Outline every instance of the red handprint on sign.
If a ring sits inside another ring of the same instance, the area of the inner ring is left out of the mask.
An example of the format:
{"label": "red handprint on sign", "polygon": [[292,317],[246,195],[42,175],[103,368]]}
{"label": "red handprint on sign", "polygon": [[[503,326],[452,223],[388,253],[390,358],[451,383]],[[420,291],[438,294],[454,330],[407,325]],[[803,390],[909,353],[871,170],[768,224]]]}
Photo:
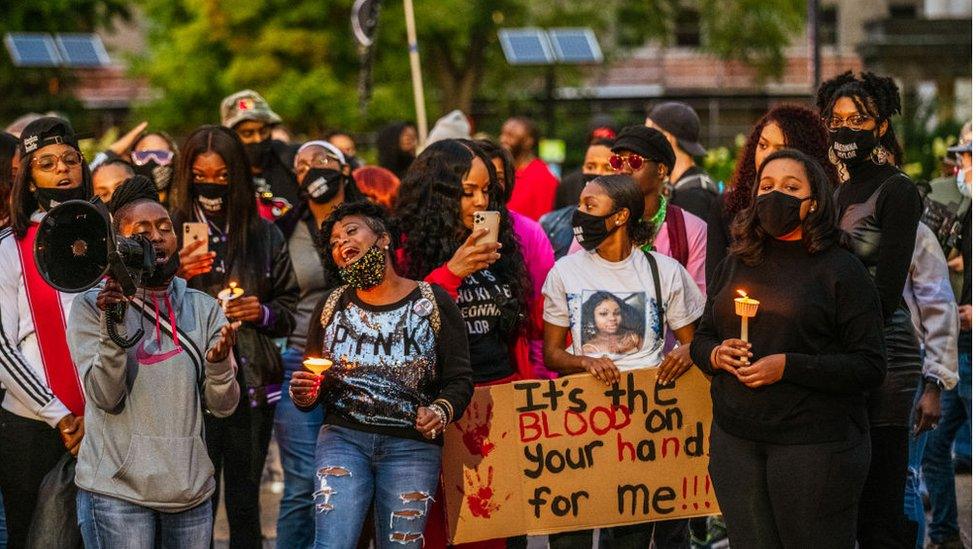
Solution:
{"label": "red handprint on sign", "polygon": [[[470,454],[486,458],[496,446],[488,438],[491,425],[493,403],[489,402],[486,407],[484,420],[480,416],[479,404],[475,401],[466,409],[464,420],[455,424],[462,434],[462,441]],[[503,433],[502,438],[507,434]]]}
{"label": "red handprint on sign", "polygon": [[469,509],[473,517],[490,518],[492,513],[499,510],[500,506],[493,500],[494,494],[494,490],[492,486],[493,478],[493,467],[489,466],[487,473],[487,480],[483,482],[477,470],[465,470],[465,481],[467,489],[466,494],[466,500]]}

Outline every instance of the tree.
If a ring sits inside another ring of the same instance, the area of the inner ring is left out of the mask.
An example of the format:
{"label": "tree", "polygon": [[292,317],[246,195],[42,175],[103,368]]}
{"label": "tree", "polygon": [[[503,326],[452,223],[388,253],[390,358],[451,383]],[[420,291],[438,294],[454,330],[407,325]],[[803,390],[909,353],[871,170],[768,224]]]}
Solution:
{"label": "tree", "polygon": [[[0,36],[10,32],[45,32],[50,33],[91,32],[108,27],[117,17],[126,18],[131,16],[125,0],[52,0],[42,1],[14,0],[3,8],[3,15],[0,19]],[[81,117],[85,114],[80,104],[71,96],[70,87],[76,76],[71,70],[63,68],[28,68],[16,67],[7,53],[3,51],[0,55],[0,98],[0,120],[9,121],[25,113],[55,111],[62,112],[71,118]]]}
{"label": "tree", "polygon": [[[362,119],[356,106],[359,58],[349,25],[350,0],[140,0],[150,19],[150,55],[135,67],[160,93],[142,115],[167,128],[181,131],[202,123],[215,122],[220,98],[248,86],[261,92],[294,130],[315,133],[334,126],[359,131],[384,120],[414,118],[402,0],[383,1],[375,47],[374,91],[368,117]],[[594,28],[610,60],[652,37],[668,42],[681,0],[549,0],[540,3],[515,0],[415,0],[419,44],[430,113],[436,115],[457,107],[469,111],[476,98],[504,98],[513,93],[531,93],[541,86],[541,70],[508,67],[496,39],[501,27],[538,26],[588,26]],[[803,0],[699,0],[706,50],[757,68],[762,78],[781,74],[784,63],[782,51],[802,28],[804,8]],[[579,78],[583,73],[573,68],[560,68],[560,77]]]}

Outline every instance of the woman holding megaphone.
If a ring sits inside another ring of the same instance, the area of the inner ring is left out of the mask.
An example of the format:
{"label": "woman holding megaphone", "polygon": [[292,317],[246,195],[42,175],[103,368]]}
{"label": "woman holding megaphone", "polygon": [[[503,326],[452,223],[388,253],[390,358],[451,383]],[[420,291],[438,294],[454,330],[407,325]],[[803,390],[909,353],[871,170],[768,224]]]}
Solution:
{"label": "woman holding megaphone", "polygon": [[0,301],[3,305],[0,326],[0,382],[7,389],[0,411],[0,490],[4,495],[9,536],[8,547],[19,548],[25,543],[33,515],[41,482],[68,450],[76,455],[84,433],[84,397],[65,339],[65,321],[75,294],[59,292],[43,281],[33,258],[34,241],[40,222],[52,207],[71,199],[88,199],[93,195],[91,177],[70,124],[61,118],[41,117],[24,128],[19,146],[21,166],[11,191],[11,227],[0,232]]}
{"label": "woman holding megaphone", "polygon": [[[102,285],[84,292],[72,308],[68,340],[89,404],[84,414],[90,431],[83,441],[76,470],[78,520],[86,547],[93,549],[127,546],[152,547],[159,538],[165,546],[209,548],[212,529],[211,497],[215,490],[214,468],[208,456],[204,436],[204,413],[226,418],[236,410],[241,390],[236,380],[236,366],[230,352],[236,340],[236,331],[227,321],[217,301],[202,292],[187,288],[187,281],[176,277],[179,261],[173,221],[159,201],[154,183],[140,175],[123,183],[115,192],[110,207],[116,232],[125,237],[140,236],[150,241],[156,254],[155,270],[139,281],[136,295],[127,300],[119,283],[111,277]],[[143,325],[154,325],[129,349],[119,346],[108,333],[108,311],[120,303],[128,303],[121,325],[127,334],[137,334]]]}

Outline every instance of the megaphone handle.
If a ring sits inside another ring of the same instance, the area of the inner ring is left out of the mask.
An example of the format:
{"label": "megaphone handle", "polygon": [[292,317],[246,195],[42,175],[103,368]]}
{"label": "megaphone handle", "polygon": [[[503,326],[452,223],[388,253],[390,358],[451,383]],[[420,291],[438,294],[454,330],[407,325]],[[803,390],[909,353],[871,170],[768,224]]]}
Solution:
{"label": "megaphone handle", "polygon": [[124,320],[124,316],[126,305],[125,303],[116,303],[108,313],[108,318],[106,324],[107,331],[110,338],[115,344],[122,348],[127,349],[132,347],[141,339],[144,334],[144,330],[140,327],[132,337],[128,339],[123,338],[118,332],[117,328],[117,324],[121,324]]}

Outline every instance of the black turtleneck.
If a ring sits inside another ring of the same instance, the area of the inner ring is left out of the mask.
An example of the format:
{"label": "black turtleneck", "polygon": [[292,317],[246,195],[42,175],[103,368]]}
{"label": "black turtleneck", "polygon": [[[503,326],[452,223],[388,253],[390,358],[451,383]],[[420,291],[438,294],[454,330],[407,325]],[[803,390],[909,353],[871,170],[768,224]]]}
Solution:
{"label": "black turtleneck", "polygon": [[837,195],[838,220],[850,206],[866,202],[882,184],[886,185],[879,194],[875,210],[880,224],[881,237],[876,260],[875,283],[879,293],[885,319],[889,318],[900,305],[914,250],[917,227],[921,214],[921,202],[914,183],[896,167],[887,164],[879,166],[868,160],[850,168],[850,179],[840,185]]}

